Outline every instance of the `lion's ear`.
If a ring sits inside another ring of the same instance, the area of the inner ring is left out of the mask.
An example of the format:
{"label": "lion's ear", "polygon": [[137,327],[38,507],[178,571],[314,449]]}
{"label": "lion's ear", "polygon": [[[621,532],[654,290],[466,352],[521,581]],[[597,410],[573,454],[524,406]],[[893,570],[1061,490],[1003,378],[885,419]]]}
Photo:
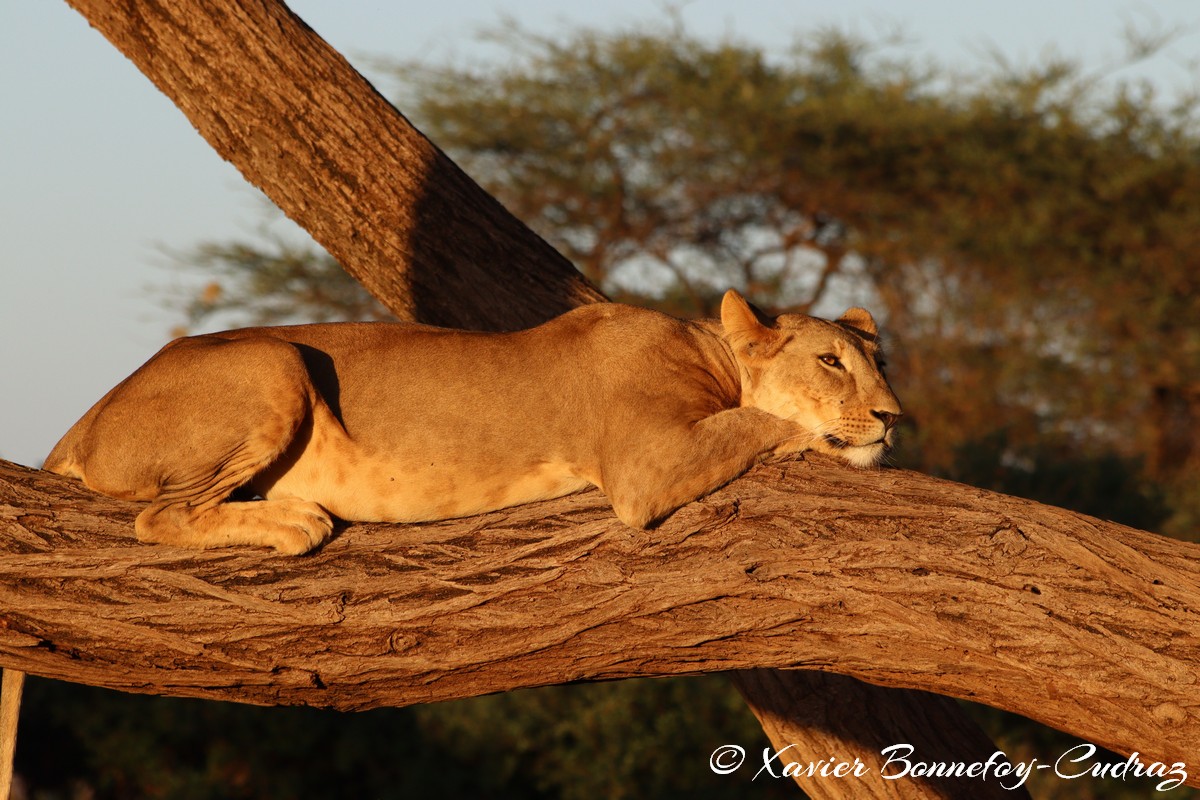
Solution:
{"label": "lion's ear", "polygon": [[868,310],[858,307],[851,307],[838,318],[837,322],[851,328],[872,339],[877,337],[878,329],[875,321]]}
{"label": "lion's ear", "polygon": [[769,329],[760,322],[754,311],[742,295],[735,290],[731,289],[724,295],[721,306],[721,317],[722,327],[727,337],[737,334],[749,334],[756,337]]}
{"label": "lion's ear", "polygon": [[725,337],[734,349],[738,357],[752,362],[772,357],[789,339],[779,331],[763,324],[755,310],[737,291],[731,289],[724,296],[721,308],[721,321]]}

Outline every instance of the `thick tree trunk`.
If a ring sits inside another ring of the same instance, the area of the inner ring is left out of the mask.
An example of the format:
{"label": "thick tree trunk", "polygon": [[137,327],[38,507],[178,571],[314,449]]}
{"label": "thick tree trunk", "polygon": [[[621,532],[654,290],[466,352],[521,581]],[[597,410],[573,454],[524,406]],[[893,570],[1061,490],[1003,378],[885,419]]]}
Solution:
{"label": "thick tree trunk", "polygon": [[[1097,731],[1118,750],[1152,751],[1143,730],[1157,718],[1193,730],[1196,708],[1186,702],[1141,700],[1068,712],[1027,700],[1045,672],[1058,676],[1057,693],[1073,679],[1051,668],[1064,649],[1081,673],[1089,666],[1070,650],[1074,628],[1037,613],[1046,643],[1008,661],[977,636],[997,611],[938,594],[961,581],[947,543],[907,547],[894,534],[929,510],[893,496],[897,516],[847,500],[813,506],[823,496],[770,468],[687,510],[654,535],[621,529],[599,495],[585,495],[468,521],[415,527],[357,526],[312,560],[284,560],[253,553],[188,553],[139,546],[130,539],[132,506],[97,497],[52,477],[6,465],[0,488],[0,545],[7,549],[0,572],[0,663],[71,680],[137,691],[356,708],[455,697],[565,679],[805,665],[992,702],[1076,731]],[[209,141],[400,316],[465,327],[516,329],[600,296],[557,254],[495,203],[418,133],[340,57],[278,2],[68,0],[165,92]],[[930,758],[985,761],[992,749],[975,736],[960,737],[961,711],[937,699],[836,679],[838,699],[849,708],[874,709],[878,741],[905,741],[919,728],[932,735]],[[779,697],[805,697],[820,676],[758,672],[738,683],[777,741],[797,744],[800,752],[878,759],[856,729],[830,709],[821,725],[802,713],[780,717]],[[821,796],[955,795],[952,790],[826,781]],[[998,632],[996,642],[1033,635],[1030,604],[1052,599],[993,583],[998,598],[1021,609],[1024,629]],[[855,498],[857,475],[819,463],[787,468],[829,482],[828,497]],[[976,543],[966,527],[956,531],[975,554],[1017,547],[1022,536],[1000,523]],[[873,473],[865,480],[878,497],[928,479],[904,473]],[[846,503],[866,516],[843,546],[826,534],[843,526]],[[775,503],[748,516],[729,503],[738,497]],[[892,592],[893,572],[926,593],[912,598]],[[1186,739],[1167,729],[1156,752],[1179,752]],[[1143,658],[1181,658],[1157,639],[1144,654]],[[734,581],[743,593],[686,597]],[[824,566],[813,537],[844,559]],[[944,537],[954,540],[956,519],[936,520]],[[779,569],[810,575],[808,590]],[[985,668],[998,657],[1006,671],[994,679]],[[911,647],[906,632],[935,637]],[[977,497],[956,487],[950,497]],[[856,576],[854,557],[868,558]],[[696,561],[693,547],[711,547]]]}
{"label": "thick tree trunk", "polygon": [[[814,668],[850,675],[875,684],[930,691],[1009,709],[1144,761],[1196,762],[1200,732],[1200,548],[1057,509],[904,471],[859,471],[811,454],[806,460],[761,467],[705,500],[688,505],[654,532],[633,531],[617,522],[603,496],[595,491],[462,520],[413,526],[353,525],[314,556],[297,559],[244,550],[192,551],[136,543],[130,527],[137,505],[92,495],[75,482],[8,465],[0,475],[0,663],[34,673],[128,691],[353,709],[427,702],[570,681],[765,668]],[[740,678],[743,689],[766,683],[751,701],[768,712],[789,689],[754,675]],[[879,770],[877,740],[858,755]],[[852,757],[841,748],[807,757]]]}

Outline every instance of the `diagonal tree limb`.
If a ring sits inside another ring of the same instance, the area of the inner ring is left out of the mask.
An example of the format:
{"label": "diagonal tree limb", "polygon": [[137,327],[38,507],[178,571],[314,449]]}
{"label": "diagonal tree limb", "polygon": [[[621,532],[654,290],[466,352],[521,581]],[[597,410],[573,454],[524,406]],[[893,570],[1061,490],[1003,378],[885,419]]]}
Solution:
{"label": "diagonal tree limb", "polygon": [[401,319],[418,319],[432,324],[481,329],[514,329],[534,325],[582,303],[605,299],[566,259],[504,209],[419,132],[340,55],[278,0],[219,1],[187,0],[67,0],[140,69],[183,112],[215,151],[257,186]]}

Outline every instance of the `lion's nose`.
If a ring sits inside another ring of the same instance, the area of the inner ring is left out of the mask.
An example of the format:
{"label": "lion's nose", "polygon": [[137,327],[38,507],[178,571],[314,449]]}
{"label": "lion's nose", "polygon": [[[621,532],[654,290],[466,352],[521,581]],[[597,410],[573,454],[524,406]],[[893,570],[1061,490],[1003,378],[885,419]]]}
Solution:
{"label": "lion's nose", "polygon": [[872,410],[871,414],[882,422],[886,431],[891,429],[903,414],[886,411]]}

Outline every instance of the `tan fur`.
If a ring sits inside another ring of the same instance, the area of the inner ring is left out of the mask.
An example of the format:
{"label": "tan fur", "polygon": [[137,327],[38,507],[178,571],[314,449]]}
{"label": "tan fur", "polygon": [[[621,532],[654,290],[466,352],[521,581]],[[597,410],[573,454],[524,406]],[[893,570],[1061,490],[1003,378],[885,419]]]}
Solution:
{"label": "tan fur", "polygon": [[[195,547],[266,545],[286,553],[305,553],[330,536],[331,516],[360,521],[416,522],[463,516],[567,494],[595,484],[606,493],[621,521],[643,528],[739,475],[760,457],[815,448],[835,453],[858,465],[875,464],[888,448],[900,406],[878,369],[874,320],[860,308],[835,322],[788,314],[765,326],[736,291],[723,301],[721,321],[689,322],[618,303],[587,305],[525,332],[486,334],[399,323],[347,323],[247,329],[175,340],[104,397],[65,435],[46,460],[46,469],[80,478],[91,488],[118,497],[151,501],[135,522],[139,539]],[[230,494],[245,486],[265,502],[229,502]]]}

